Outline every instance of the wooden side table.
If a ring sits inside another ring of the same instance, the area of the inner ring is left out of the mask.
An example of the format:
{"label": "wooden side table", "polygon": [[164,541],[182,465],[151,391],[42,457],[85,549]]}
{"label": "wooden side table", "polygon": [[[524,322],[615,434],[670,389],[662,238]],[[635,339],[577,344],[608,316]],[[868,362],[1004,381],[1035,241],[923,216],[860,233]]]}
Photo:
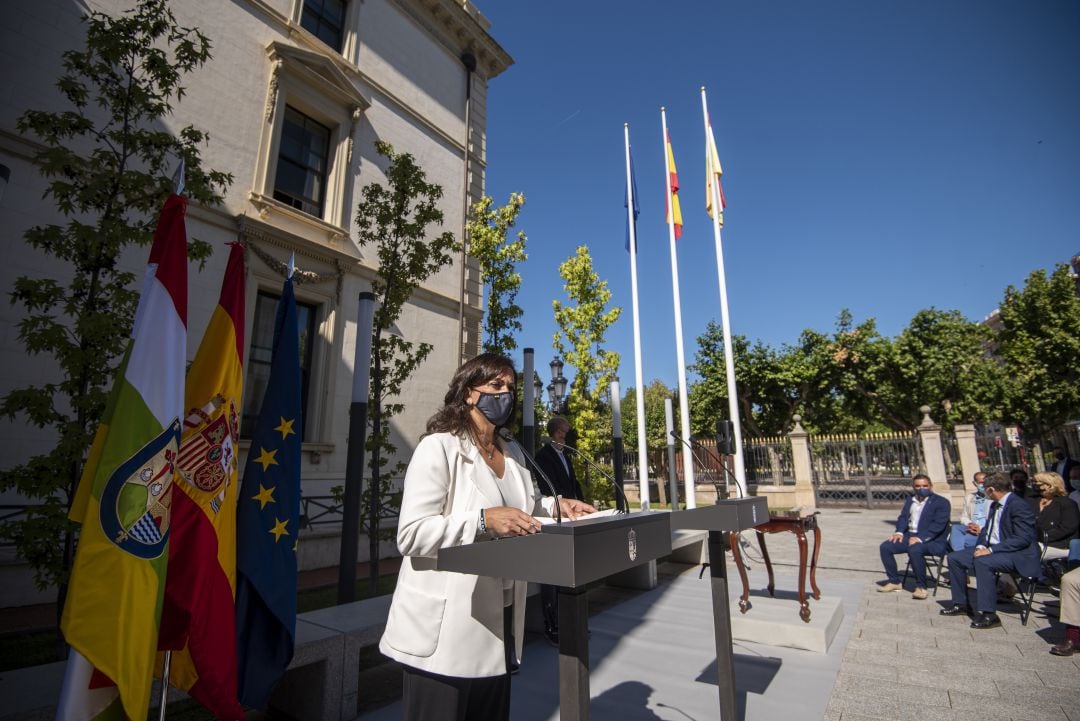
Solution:
{"label": "wooden side table", "polygon": [[[804,622],[809,622],[811,613],[806,596],[805,586],[807,571],[807,531],[812,531],[814,536],[814,545],[810,568],[810,581],[813,599],[819,600],[821,595],[816,582],[816,570],[821,543],[821,532],[815,514],[803,517],[771,515],[769,521],[754,527],[768,574],[768,592],[773,598],[775,588],[773,571],[765,542],[765,534],[788,532],[795,534],[799,547],[799,581],[798,588],[800,608],[799,615]],[[734,562],[739,572],[743,590],[739,602],[740,611],[745,614],[751,607],[746,569],[743,563],[739,541],[738,533],[730,533],[729,540]]]}

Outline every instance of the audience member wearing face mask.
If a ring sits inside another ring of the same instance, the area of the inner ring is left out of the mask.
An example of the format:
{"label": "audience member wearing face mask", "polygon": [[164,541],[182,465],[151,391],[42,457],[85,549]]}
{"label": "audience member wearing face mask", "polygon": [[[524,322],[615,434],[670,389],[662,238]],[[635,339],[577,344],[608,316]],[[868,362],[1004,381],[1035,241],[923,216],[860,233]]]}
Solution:
{"label": "audience member wearing face mask", "polygon": [[952,524],[949,544],[952,551],[975,546],[980,532],[985,524],[988,514],[990,503],[986,496],[984,488],[986,473],[981,471],[974,474],[973,479],[974,491],[965,497],[960,522]]}
{"label": "audience member wearing face mask", "polygon": [[915,580],[915,586],[912,597],[921,600],[927,598],[925,555],[941,555],[946,551],[947,533],[949,524],[950,504],[944,497],[934,494],[930,478],[922,473],[912,478],[913,495],[908,498],[897,520],[894,533],[880,544],[880,556],[887,577],[885,583],[879,586],[878,591],[884,593],[902,590],[895,555],[907,553]]}

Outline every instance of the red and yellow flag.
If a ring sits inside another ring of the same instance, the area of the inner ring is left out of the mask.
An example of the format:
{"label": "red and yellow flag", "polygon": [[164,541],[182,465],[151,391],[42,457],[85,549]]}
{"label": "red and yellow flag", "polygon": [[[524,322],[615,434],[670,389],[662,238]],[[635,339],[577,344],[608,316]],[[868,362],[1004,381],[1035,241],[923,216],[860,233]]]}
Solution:
{"label": "red and yellow flag", "polygon": [[707,117],[706,154],[706,209],[709,216],[714,217],[712,186],[715,182],[716,193],[719,199],[720,207],[717,220],[719,227],[723,228],[723,211],[726,207],[726,201],[723,193],[721,181],[722,171],[710,122]]}
{"label": "red and yellow flag", "polygon": [[232,244],[220,295],[198,351],[188,371],[185,398],[186,414],[178,461],[179,476],[174,491],[172,537],[158,648],[173,651],[169,683],[187,692],[220,719],[239,720],[245,717],[237,698],[237,666],[234,600],[236,559],[237,451],[242,391],[245,305],[244,286],[244,252],[240,244]]}
{"label": "red and yellow flag", "polygon": [[670,134],[667,133],[665,151],[670,187],[670,193],[667,199],[666,210],[666,222],[673,225],[676,240],[681,237],[683,224],[678,194],[679,186],[676,167],[670,140]]}
{"label": "red and yellow flag", "polygon": [[58,721],[93,718],[104,712],[122,712],[129,719],[145,719],[148,709],[168,557],[173,484],[180,441],[186,355],[187,278],[186,199],[174,194],[167,200],[159,216],[132,331],[132,339],[120,367],[105,415],[98,429],[69,516],[82,525],[61,622],[64,637],[76,653],[71,654],[57,714]]}

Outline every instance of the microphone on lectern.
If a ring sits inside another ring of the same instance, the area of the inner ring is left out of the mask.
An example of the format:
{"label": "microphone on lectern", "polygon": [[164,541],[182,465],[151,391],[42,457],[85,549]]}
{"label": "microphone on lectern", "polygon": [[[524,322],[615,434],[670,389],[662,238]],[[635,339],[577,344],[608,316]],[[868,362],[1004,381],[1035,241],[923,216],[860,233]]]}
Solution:
{"label": "microphone on lectern", "polygon": [[544,482],[554,499],[555,513],[556,524],[561,525],[562,519],[560,504],[559,505],[560,497],[556,491],[554,485],[535,460],[513,436],[509,429],[505,427],[498,429],[497,433],[505,442],[514,444],[520,451],[528,463]]}
{"label": "microphone on lectern", "polygon": [[613,476],[608,473],[594,461],[581,451],[576,448],[563,443],[563,448],[572,452],[582,459],[589,466],[611,482],[622,501],[622,507],[619,512],[624,513],[629,513],[629,504],[624,492]]}
{"label": "microphone on lectern", "polygon": [[727,467],[721,458],[715,454],[709,449],[695,441],[691,442],[681,437],[675,430],[671,430],[670,435],[677,440],[689,448],[692,456],[697,459],[694,450],[695,444],[700,449],[707,453],[719,466],[735,483],[736,489],[740,498],[744,497],[743,491],[736,478]]}

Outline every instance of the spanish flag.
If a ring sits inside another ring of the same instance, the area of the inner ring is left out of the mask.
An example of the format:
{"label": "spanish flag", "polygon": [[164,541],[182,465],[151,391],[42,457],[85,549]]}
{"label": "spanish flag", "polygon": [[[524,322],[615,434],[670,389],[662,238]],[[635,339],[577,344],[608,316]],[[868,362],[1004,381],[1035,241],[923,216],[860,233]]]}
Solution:
{"label": "spanish flag", "polygon": [[235,637],[236,513],[238,486],[237,449],[242,392],[245,307],[244,282],[244,250],[235,242],[231,249],[217,305],[187,375],[183,429],[178,463],[179,475],[173,495],[172,535],[158,649],[173,651],[169,681],[205,706],[220,720],[241,720],[245,715],[237,699],[237,659]]}
{"label": "spanish flag", "polygon": [[719,227],[723,228],[723,211],[726,207],[726,201],[723,193],[721,181],[722,171],[710,122],[707,117],[706,150],[706,211],[711,218],[715,217],[713,205],[712,184],[715,183],[717,194],[719,198],[720,208],[717,220]]}
{"label": "spanish flag", "polygon": [[140,720],[147,716],[168,558],[173,484],[180,441],[186,353],[187,279],[186,199],[174,194],[165,203],[158,220],[130,341],[69,514],[82,527],[60,626],[72,651],[56,718],[64,721],[90,718],[103,712]]}
{"label": "spanish flag", "polygon": [[670,187],[670,192],[666,208],[666,222],[673,225],[676,240],[681,237],[683,224],[678,194],[679,186],[676,167],[670,140],[669,132],[666,137],[666,158]]}

